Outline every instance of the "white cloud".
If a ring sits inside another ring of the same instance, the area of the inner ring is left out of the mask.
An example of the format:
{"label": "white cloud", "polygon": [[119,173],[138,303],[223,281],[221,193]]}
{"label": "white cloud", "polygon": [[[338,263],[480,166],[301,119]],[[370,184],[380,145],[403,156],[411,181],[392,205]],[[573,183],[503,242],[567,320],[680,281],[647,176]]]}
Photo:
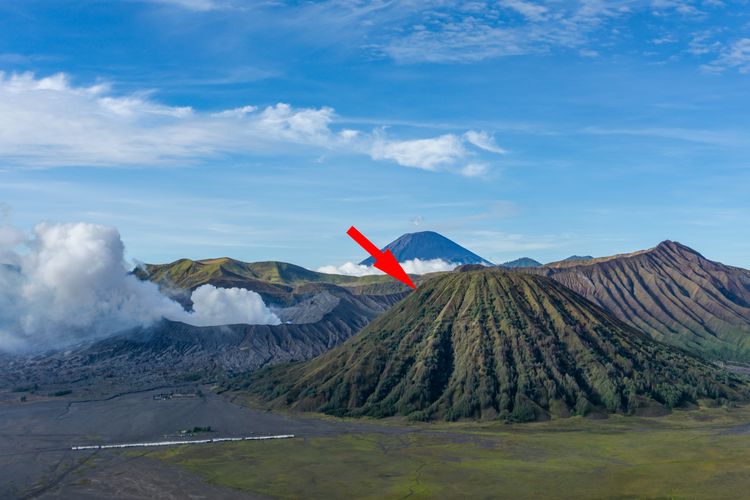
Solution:
{"label": "white cloud", "polygon": [[24,232],[12,226],[8,222],[10,209],[0,201],[0,265],[18,266],[20,262],[20,257],[16,251],[17,247],[26,241],[26,236]]}
{"label": "white cloud", "polygon": [[663,36],[657,37],[651,40],[651,43],[655,45],[659,45],[672,44],[677,42],[677,40],[672,34],[668,34]]}
{"label": "white cloud", "polygon": [[706,14],[695,6],[691,0],[651,0],[651,5],[657,15],[661,14],[662,11],[673,11],[683,16],[697,17],[701,17]]}
{"label": "white cloud", "polygon": [[497,154],[504,154],[506,151],[499,147],[492,136],[485,131],[479,131],[469,130],[464,135],[464,139],[478,148]]}
{"label": "white cloud", "polygon": [[317,269],[318,272],[330,274],[336,274],[352,276],[361,276],[383,274],[383,272],[371,266],[368,266],[357,264],[351,262],[347,262],[339,266],[331,265],[323,266]]}
{"label": "white cloud", "polygon": [[240,118],[244,117],[249,114],[254,112],[258,109],[256,106],[248,105],[240,107],[226,110],[224,110],[214,114],[214,116],[225,117],[229,117]]}
{"label": "white cloud", "polygon": [[519,13],[529,19],[535,21],[543,20],[546,16],[548,10],[545,6],[520,0],[501,0],[500,4]]}
{"label": "white cloud", "polygon": [[410,274],[417,274],[419,275],[434,272],[450,271],[456,268],[459,264],[448,262],[441,259],[430,259],[426,260],[416,259],[408,260],[401,264],[405,271]]}
{"label": "white cloud", "polygon": [[253,291],[237,288],[218,288],[211,285],[204,285],[199,287],[192,293],[191,298],[193,305],[193,312],[186,317],[183,322],[198,326],[210,326],[232,324],[268,324],[275,325],[280,324],[280,320],[265,304],[259,294]]}
{"label": "white cloud", "polygon": [[402,63],[428,62],[439,63],[449,63],[474,62],[502,57],[526,54],[533,52],[531,40],[525,39],[523,30],[515,28],[494,27],[472,18],[468,18],[461,21],[443,24],[436,28],[413,31],[405,36],[391,39],[381,46],[381,50],[390,57]]}
{"label": "white cloud", "polygon": [[437,170],[440,166],[453,164],[467,154],[460,138],[452,134],[446,134],[435,138],[399,141],[395,140],[377,140],[373,145],[371,152],[372,157],[377,160],[384,159],[394,161],[403,166],[414,167],[429,170]]}
{"label": "white cloud", "polygon": [[730,69],[736,69],[739,73],[746,74],[750,73],[750,38],[743,38],[735,41],[722,49],[718,57],[714,60],[707,64],[702,66],[702,69],[709,72],[720,73]]}
{"label": "white cloud", "polygon": [[[570,235],[536,236],[488,230],[476,230],[468,233],[467,246],[471,247],[482,255],[487,255],[491,256],[501,254],[515,253],[556,248],[568,243],[571,237]],[[504,260],[502,259],[495,259],[496,263]]]}
{"label": "white cloud", "polygon": [[[479,163],[464,163],[475,154],[466,148],[467,144],[472,145],[481,150],[497,154],[504,152],[495,142],[489,133],[482,131],[469,131],[461,136],[446,134],[431,139],[399,140],[388,139],[383,131],[376,133],[376,138],[371,148],[370,153],[373,159],[394,161],[402,166],[413,167],[431,171],[444,170],[454,170],[465,175],[477,175]],[[461,168],[455,169],[451,167],[462,164]],[[487,168],[485,164],[482,173],[486,172]]]}
{"label": "white cloud", "polygon": [[[411,0],[407,2],[337,0],[320,0],[312,2],[236,2],[229,0],[151,0],[179,4],[191,10],[234,9],[238,15],[247,15],[252,21],[292,29],[290,35],[300,37],[307,43],[330,47],[334,45],[361,47],[378,55],[390,57],[400,63],[469,63],[502,57],[567,51],[587,58],[623,50],[622,39],[654,40],[655,44],[671,42],[675,35],[681,42],[686,29],[704,25],[729,30],[726,18],[727,7],[722,0],[500,0],[496,2]],[[663,50],[674,50],[675,56],[685,49],[684,45],[675,43]]]}
{"label": "white cloud", "polygon": [[200,289],[195,291],[196,313],[187,313],[181,305],[161,294],[155,284],[142,281],[128,273],[124,259],[124,246],[116,229],[88,223],[38,224],[29,238],[6,226],[0,232],[3,236],[0,240],[0,289],[0,351],[39,350],[59,348],[94,339],[102,338],[127,329],[147,325],[163,317],[198,324],[222,324],[245,322],[278,324],[278,320],[252,292]]}
{"label": "white cloud", "polygon": [[460,163],[476,153],[466,149],[468,143],[485,152],[496,153],[502,151],[487,132],[470,131],[462,136],[447,134],[431,138],[404,140],[388,137],[380,128],[374,132],[337,127],[337,115],[331,107],[295,108],[285,102],[262,108],[250,105],[208,113],[185,106],[171,106],[157,102],[147,93],[116,95],[109,85],[75,86],[64,73],[38,79],[32,73],[8,74],[0,72],[0,159],[14,166],[146,166],[204,161],[224,154],[250,154],[268,152],[288,153],[295,149],[310,150],[318,157],[321,151],[368,155],[375,160],[389,160],[405,166],[436,170],[448,165],[460,167]]}
{"label": "white cloud", "polygon": [[166,4],[180,7],[189,10],[200,12],[204,12],[221,8],[222,4],[215,0],[141,0],[148,3]]}
{"label": "white cloud", "polygon": [[712,29],[708,29],[693,33],[686,50],[690,54],[697,56],[701,56],[707,54],[719,52],[722,47],[722,43],[715,39],[720,33],[719,30]]}
{"label": "white cloud", "polygon": [[[382,52],[400,62],[408,63],[417,62],[472,62],[503,57],[548,52],[554,50],[573,50],[578,53],[593,54],[599,46],[608,46],[613,22],[649,7],[638,0],[584,0],[573,2],[546,2],[519,0],[503,0],[496,3],[481,4],[481,9],[473,2],[425,2],[417,20],[400,16],[385,19],[384,23],[399,28],[386,31],[385,40],[377,46]],[[517,21],[508,19],[508,9],[521,15],[523,19]]]}
{"label": "white cloud", "polygon": [[76,88],[63,73],[38,79],[29,73],[6,75],[0,72],[0,156],[19,164],[46,166],[85,165],[139,165],[184,162],[230,152],[264,151],[276,143],[333,147],[340,139],[333,136],[329,127],[334,114],[330,108],[312,108],[294,109],[282,103],[259,110],[251,106],[235,109],[222,113],[198,113],[191,108],[164,105],[154,101],[145,94],[114,96],[107,84]]}
{"label": "white cloud", "polygon": [[[424,274],[433,272],[450,271],[456,268],[459,264],[447,262],[441,259],[428,259],[426,260],[416,259],[404,261],[400,263],[403,269],[409,274]],[[329,265],[320,267],[317,271],[322,273],[335,274],[354,276],[380,275],[385,273],[371,266],[356,264],[351,262],[347,262],[339,266]]]}
{"label": "white cloud", "polygon": [[319,109],[309,109],[295,110],[288,104],[280,103],[275,106],[265,108],[261,113],[259,122],[262,130],[270,135],[290,142],[320,144],[326,145],[331,139],[329,126],[335,115],[333,108],[324,107]]}
{"label": "white cloud", "polygon": [[460,171],[461,174],[467,177],[480,177],[486,175],[488,171],[487,165],[479,163],[470,163],[463,167]]}

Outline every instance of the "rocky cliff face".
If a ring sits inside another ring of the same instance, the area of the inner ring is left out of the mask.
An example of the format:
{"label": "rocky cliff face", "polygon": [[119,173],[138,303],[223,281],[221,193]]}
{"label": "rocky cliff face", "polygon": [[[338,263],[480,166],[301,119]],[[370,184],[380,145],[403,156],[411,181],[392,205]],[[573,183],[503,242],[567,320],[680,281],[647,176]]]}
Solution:
{"label": "rocky cliff face", "polygon": [[547,267],[525,270],[550,277],[606,309],[622,320],[663,342],[712,358],[728,360],[750,361],[750,271],[710,261],[697,252],[676,242],[666,241],[649,250],[569,264],[563,267]]}

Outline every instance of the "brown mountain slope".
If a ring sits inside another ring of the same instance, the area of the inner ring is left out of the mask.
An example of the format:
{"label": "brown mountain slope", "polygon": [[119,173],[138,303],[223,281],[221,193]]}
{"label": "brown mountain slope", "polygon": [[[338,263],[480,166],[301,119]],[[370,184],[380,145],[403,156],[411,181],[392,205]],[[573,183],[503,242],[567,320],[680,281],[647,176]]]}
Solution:
{"label": "brown mountain slope", "polygon": [[632,413],[642,406],[677,406],[703,398],[734,399],[747,397],[747,388],[738,378],[703,361],[655,341],[612,316],[579,295],[549,278],[469,265],[463,272],[452,272],[428,281],[347,342],[306,363],[275,367],[236,381],[234,389],[245,389],[277,405],[338,415],[375,416],[405,415],[415,419],[502,418],[513,420],[531,420],[553,415],[583,414],[592,410]]}
{"label": "brown mountain slope", "polygon": [[285,323],[277,325],[235,325],[200,327],[164,320],[151,326],[61,352],[0,360],[0,389],[37,384],[41,387],[60,386],[66,388],[71,384],[101,386],[126,386],[130,390],[178,381],[189,374],[206,381],[230,373],[241,373],[271,364],[296,360],[305,360],[325,352],[353,335],[405,295],[358,296],[331,284],[323,292],[316,290],[304,293],[298,289],[297,305],[277,311]]}
{"label": "brown mountain slope", "polygon": [[744,361],[750,361],[750,271],[710,261],[697,252],[676,242],[666,241],[650,250],[574,263],[557,264],[523,271],[547,275],[603,307],[621,319],[659,340],[711,358]]}

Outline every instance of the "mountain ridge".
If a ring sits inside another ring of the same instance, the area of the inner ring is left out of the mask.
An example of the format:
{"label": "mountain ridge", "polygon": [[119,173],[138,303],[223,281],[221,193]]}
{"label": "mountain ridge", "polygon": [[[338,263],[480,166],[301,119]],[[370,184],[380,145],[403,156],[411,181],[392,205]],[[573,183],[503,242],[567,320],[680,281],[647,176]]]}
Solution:
{"label": "mountain ridge", "polygon": [[547,265],[540,268],[529,268],[522,271],[547,276],[574,290],[631,325],[646,332],[656,339],[710,358],[732,361],[750,361],[750,271],[709,260],[697,251],[676,241],[666,240],[649,249],[560,265]]}
{"label": "mountain ridge", "polygon": [[191,306],[190,295],[192,291],[202,285],[210,284],[217,287],[230,288],[235,287],[247,289],[259,293],[265,302],[281,306],[290,304],[288,300],[295,287],[304,285],[331,284],[345,287],[355,293],[365,288],[372,294],[378,294],[378,285],[382,286],[387,294],[405,291],[407,287],[393,281],[388,275],[375,275],[359,277],[322,273],[289,263],[276,261],[246,262],[226,257],[209,259],[195,260],[184,258],[165,264],[142,264],[132,271],[138,278],[156,283],[164,293],[187,307]]}
{"label": "mountain ridge", "polygon": [[528,257],[523,257],[509,261],[500,264],[501,267],[510,268],[537,267],[544,265],[542,263]]}
{"label": "mountain ridge", "polygon": [[734,399],[747,397],[747,388],[739,379],[695,357],[659,343],[612,316],[583,297],[547,277],[493,268],[480,269],[466,265],[461,272],[448,273],[428,281],[345,343],[306,363],[273,367],[235,382],[232,388],[246,390],[276,406],[336,415],[381,417],[400,415],[419,420],[472,418],[523,421],[598,411],[630,413],[649,407],[670,408],[697,402],[700,398]]}

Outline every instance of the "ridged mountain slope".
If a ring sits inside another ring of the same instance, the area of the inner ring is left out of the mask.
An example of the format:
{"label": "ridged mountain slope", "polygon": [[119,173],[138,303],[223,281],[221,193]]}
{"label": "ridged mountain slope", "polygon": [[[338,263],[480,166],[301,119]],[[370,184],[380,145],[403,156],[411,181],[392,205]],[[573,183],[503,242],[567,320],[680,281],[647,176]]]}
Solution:
{"label": "ridged mountain slope", "polygon": [[726,360],[750,361],[750,271],[710,261],[694,250],[673,241],[664,241],[651,250],[595,259],[559,268],[544,267],[525,271],[543,274],[552,278],[603,307],[621,319],[661,341],[684,348],[701,355]]}
{"label": "ridged mountain slope", "polygon": [[703,398],[734,399],[746,397],[747,389],[737,378],[694,357],[657,342],[620,321],[576,293],[548,278],[493,268],[480,269],[469,265],[464,272],[449,273],[428,281],[348,341],[321,356],[303,364],[280,366],[260,372],[234,385],[278,405],[339,415],[381,417],[401,414],[415,419],[502,418],[518,421],[585,413],[592,410],[632,413],[640,407],[658,405],[674,407]]}

